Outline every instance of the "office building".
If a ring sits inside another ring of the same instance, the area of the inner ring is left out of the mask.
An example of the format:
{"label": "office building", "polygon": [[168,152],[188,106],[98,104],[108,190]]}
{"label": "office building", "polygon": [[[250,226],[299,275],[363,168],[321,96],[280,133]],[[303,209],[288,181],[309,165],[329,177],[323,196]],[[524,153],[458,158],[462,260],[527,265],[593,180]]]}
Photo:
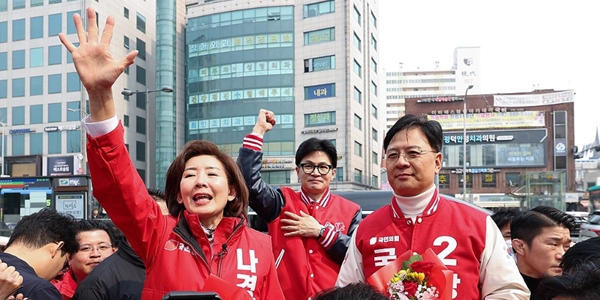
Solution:
{"label": "office building", "polygon": [[244,136],[252,131],[260,108],[272,110],[276,115],[277,125],[265,138],[262,176],[268,183],[300,187],[295,170],[294,153],[300,142],[312,137],[330,140],[336,145],[339,157],[336,176],[331,189],[370,189],[379,187],[382,132],[380,128],[381,108],[379,101],[378,36],[377,20],[378,4],[375,0],[349,1],[232,0],[228,1],[188,1],[186,34],[187,58],[187,91],[186,140],[202,139],[214,142],[231,155],[236,157]]}

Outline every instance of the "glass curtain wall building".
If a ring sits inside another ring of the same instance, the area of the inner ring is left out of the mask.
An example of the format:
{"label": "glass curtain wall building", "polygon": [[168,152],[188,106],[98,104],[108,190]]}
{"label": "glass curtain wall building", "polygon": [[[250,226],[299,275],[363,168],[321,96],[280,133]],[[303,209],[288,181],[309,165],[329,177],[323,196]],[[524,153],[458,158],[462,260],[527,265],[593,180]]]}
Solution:
{"label": "glass curtain wall building", "polygon": [[295,150],[301,142],[312,137],[332,140],[338,151],[338,169],[331,189],[370,189],[379,187],[382,131],[380,122],[378,93],[377,8],[375,1],[293,1],[277,0],[266,4],[259,0],[244,1],[214,1],[196,2],[187,6],[186,49],[187,68],[186,83],[186,140],[201,139],[212,141],[232,156],[236,157],[245,135],[251,132],[260,107],[275,111],[278,125],[265,138],[262,177],[271,184],[299,187],[294,161]]}

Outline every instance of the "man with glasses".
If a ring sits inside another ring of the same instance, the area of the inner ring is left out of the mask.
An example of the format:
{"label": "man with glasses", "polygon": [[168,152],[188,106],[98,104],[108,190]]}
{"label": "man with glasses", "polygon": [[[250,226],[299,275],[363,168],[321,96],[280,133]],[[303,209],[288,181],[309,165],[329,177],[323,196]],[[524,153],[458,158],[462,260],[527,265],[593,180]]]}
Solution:
{"label": "man with glasses", "polygon": [[360,206],[339,196],[330,193],[329,186],[336,174],[337,152],[331,141],[312,138],[301,143],[295,155],[296,171],[301,183],[301,190],[297,192],[287,187],[272,188],[261,178],[263,135],[275,126],[275,117],[273,112],[261,109],[252,132],[245,137],[239,153],[238,161],[250,193],[250,207],[268,223],[269,234],[272,238],[273,248],[280,283],[287,300],[301,299],[305,300],[322,290],[333,286],[346,252],[351,235],[362,219],[362,213]]}
{"label": "man with glasses", "polygon": [[113,247],[114,243],[112,229],[109,224],[96,220],[80,220],[76,225],[76,233],[75,240],[78,244],[78,248],[74,252],[70,253],[70,257],[68,261],[68,268],[53,281],[53,283],[59,291],[63,300],[67,300],[72,298],[77,287],[98,264],[114,253],[115,249]]}
{"label": "man with glasses", "polygon": [[[395,192],[390,204],[379,209],[370,215],[353,234],[348,251],[336,283],[337,287],[356,282],[364,282],[386,265],[395,262],[401,255],[408,251],[422,254],[429,248],[435,252],[443,264],[454,273],[452,283],[452,299],[529,299],[529,292],[514,263],[508,254],[505,242],[499,230],[490,216],[465,204],[448,200],[439,193],[434,181],[442,166],[442,128],[438,122],[412,115],[406,115],[397,121],[390,129],[384,139],[385,160],[389,182]],[[391,277],[380,283],[386,285]]]}
{"label": "man with glasses", "polygon": [[18,222],[7,244],[6,250],[0,254],[0,260],[4,263],[15,268],[23,278],[23,285],[16,290],[15,294],[21,293],[25,297],[29,299],[38,299],[61,300],[61,296],[58,291],[50,282],[64,267],[68,259],[68,254],[76,251],[78,247],[75,237],[75,221],[71,216],[63,215],[51,209],[42,209],[40,211],[24,217]]}

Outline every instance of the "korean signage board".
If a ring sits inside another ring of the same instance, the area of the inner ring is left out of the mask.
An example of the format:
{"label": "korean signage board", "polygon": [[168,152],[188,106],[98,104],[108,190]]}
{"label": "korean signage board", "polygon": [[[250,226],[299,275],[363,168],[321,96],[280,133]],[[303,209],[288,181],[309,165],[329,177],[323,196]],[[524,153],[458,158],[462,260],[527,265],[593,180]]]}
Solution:
{"label": "korean signage board", "polygon": [[74,156],[54,156],[52,157],[47,157],[47,173],[49,176],[66,175],[74,175]]}
{"label": "korean signage board", "polygon": [[513,107],[524,107],[537,106],[559,104],[573,102],[574,100],[574,93],[572,89],[567,91],[538,94],[514,95],[494,95],[494,106]]}
{"label": "korean signage board", "polygon": [[466,113],[466,121],[463,117],[463,114],[433,115],[428,115],[428,120],[434,120],[440,123],[443,130],[457,130],[462,129],[466,126],[467,130],[476,129],[514,128],[531,127],[545,127],[545,111],[515,111],[517,112],[483,113]]}

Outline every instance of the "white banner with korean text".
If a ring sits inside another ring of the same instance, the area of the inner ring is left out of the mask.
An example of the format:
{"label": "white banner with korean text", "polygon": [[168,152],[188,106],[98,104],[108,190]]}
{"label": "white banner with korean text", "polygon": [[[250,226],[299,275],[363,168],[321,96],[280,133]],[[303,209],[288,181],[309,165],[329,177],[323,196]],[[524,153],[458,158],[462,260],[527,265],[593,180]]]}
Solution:
{"label": "white banner with korean text", "polygon": [[574,100],[574,93],[572,89],[567,91],[538,94],[516,95],[494,95],[494,106],[501,107],[522,107],[537,106],[559,104],[573,102]]}

